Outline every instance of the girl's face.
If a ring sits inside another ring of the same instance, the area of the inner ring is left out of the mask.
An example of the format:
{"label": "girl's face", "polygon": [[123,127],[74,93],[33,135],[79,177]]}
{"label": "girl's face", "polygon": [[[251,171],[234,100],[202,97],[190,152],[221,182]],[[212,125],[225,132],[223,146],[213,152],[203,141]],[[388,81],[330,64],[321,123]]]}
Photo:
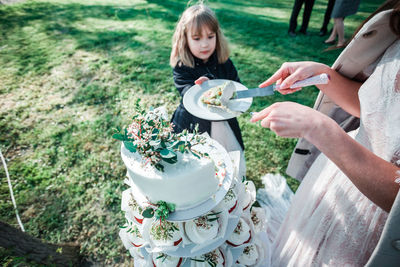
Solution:
{"label": "girl's face", "polygon": [[197,33],[193,31],[193,27],[192,27],[188,30],[187,35],[187,40],[189,48],[192,54],[196,57],[203,60],[203,62],[206,62],[213,53],[215,49],[216,45],[216,33],[208,29],[208,27],[203,27],[200,33]]}

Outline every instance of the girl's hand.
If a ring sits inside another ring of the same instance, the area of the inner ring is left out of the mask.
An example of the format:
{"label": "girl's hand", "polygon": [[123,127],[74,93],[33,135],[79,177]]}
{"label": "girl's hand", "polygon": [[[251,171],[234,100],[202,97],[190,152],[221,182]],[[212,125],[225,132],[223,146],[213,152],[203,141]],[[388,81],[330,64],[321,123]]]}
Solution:
{"label": "girl's hand", "polygon": [[269,128],[278,135],[284,137],[300,138],[304,137],[310,141],[311,134],[323,121],[323,114],[311,108],[292,102],[277,102],[259,112],[254,113],[250,121],[252,122],[261,121],[261,127]]}
{"label": "girl's hand", "polygon": [[195,84],[200,85],[204,82],[210,79],[204,76],[201,76],[201,77],[196,80],[195,79]]}
{"label": "girl's hand", "polygon": [[283,63],[279,70],[274,73],[271,77],[258,86],[262,88],[275,83],[281,86],[278,90],[281,94],[288,94],[293,93],[302,89],[303,88],[290,88],[291,85],[297,81],[305,79],[329,71],[330,69],[328,66],[323,64],[309,61],[302,62],[287,62]]}

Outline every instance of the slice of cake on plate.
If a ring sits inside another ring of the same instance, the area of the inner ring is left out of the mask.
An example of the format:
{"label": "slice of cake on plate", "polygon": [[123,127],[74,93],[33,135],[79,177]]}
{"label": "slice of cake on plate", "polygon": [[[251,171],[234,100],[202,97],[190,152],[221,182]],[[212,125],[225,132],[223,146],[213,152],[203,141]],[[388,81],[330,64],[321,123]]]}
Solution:
{"label": "slice of cake on plate", "polygon": [[234,95],[236,90],[234,85],[232,81],[227,81],[221,85],[210,88],[210,89],[203,93],[200,99],[202,103],[215,107],[220,108],[227,110],[228,102]]}

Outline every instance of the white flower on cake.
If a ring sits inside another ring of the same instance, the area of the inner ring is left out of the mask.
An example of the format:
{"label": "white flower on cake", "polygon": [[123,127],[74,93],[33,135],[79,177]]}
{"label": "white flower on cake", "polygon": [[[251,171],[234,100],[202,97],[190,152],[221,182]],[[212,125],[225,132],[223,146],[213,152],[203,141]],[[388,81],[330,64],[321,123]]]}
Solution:
{"label": "white flower on cake", "polygon": [[173,257],[163,253],[153,253],[152,256],[153,266],[156,267],[177,267],[181,266],[182,260],[182,258],[177,257]]}
{"label": "white flower on cake", "polygon": [[153,242],[156,246],[177,246],[181,243],[182,239],[181,232],[180,234],[179,226],[177,223],[166,221],[153,221],[150,230],[150,237]]}
{"label": "white flower on cake", "polygon": [[237,259],[237,263],[242,264],[246,266],[250,266],[256,264],[257,260],[259,256],[256,245],[255,244],[251,244],[253,245],[246,246],[243,251],[238,260]]}
{"label": "white flower on cake", "polygon": [[253,206],[251,210],[251,219],[253,223],[255,233],[259,233],[263,231],[265,231],[266,215],[264,209],[259,207],[255,207]]}
{"label": "white flower on cake", "polygon": [[217,206],[214,210],[219,211],[228,210],[229,214],[230,213],[236,208],[238,203],[237,200],[237,196],[235,192],[233,187],[231,187],[226,194],[223,199]]}
{"label": "white flower on cake", "polygon": [[229,238],[227,239],[226,243],[232,246],[236,247],[246,243],[250,242],[251,238],[251,233],[250,226],[241,218],[240,218],[236,228]]}
{"label": "white flower on cake", "polygon": [[191,267],[224,267],[225,265],[225,260],[224,256],[219,249],[215,249],[215,250],[197,257],[193,258],[191,258]]}
{"label": "white flower on cake", "polygon": [[206,215],[187,222],[184,224],[185,230],[187,236],[192,242],[197,244],[201,244],[208,241],[213,239],[217,236],[219,229],[218,214],[214,213],[210,213]]}

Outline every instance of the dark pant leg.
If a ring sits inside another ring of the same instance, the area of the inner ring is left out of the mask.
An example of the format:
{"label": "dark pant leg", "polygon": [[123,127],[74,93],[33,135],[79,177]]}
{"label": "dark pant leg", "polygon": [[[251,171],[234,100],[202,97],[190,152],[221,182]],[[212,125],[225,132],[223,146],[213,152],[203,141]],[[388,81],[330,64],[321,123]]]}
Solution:
{"label": "dark pant leg", "polygon": [[289,32],[293,32],[296,30],[297,26],[297,18],[303,4],[304,0],[295,0],[291,15],[290,19],[289,28]]}
{"label": "dark pant leg", "polygon": [[305,3],[305,8],[303,14],[303,18],[302,25],[300,31],[305,33],[308,27],[309,22],[311,15],[312,9],[315,2],[315,0],[306,0]]}
{"label": "dark pant leg", "polygon": [[327,32],[327,28],[331,18],[331,13],[332,13],[335,1],[336,0],[329,0],[328,3],[325,13],[324,18],[323,24],[321,28],[321,31],[323,31]]}

